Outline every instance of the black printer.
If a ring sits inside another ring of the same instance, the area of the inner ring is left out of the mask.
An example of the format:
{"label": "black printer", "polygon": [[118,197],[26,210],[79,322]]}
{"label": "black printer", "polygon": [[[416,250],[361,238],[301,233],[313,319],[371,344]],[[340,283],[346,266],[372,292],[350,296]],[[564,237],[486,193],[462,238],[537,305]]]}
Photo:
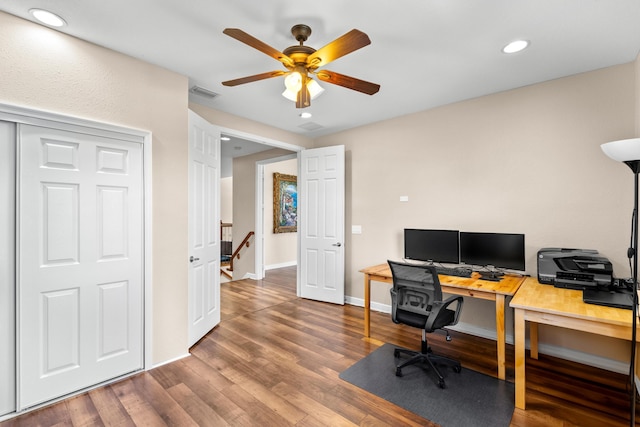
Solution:
{"label": "black printer", "polygon": [[539,284],[552,284],[556,287],[582,290],[600,288],[610,286],[613,281],[612,263],[606,258],[600,256],[596,250],[586,249],[552,248],[543,248],[538,251],[537,264]]}

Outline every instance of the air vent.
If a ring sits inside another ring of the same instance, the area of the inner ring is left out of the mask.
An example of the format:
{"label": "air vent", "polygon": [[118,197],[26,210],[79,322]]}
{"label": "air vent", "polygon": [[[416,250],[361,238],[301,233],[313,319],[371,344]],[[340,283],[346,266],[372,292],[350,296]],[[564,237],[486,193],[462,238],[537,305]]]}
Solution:
{"label": "air vent", "polygon": [[189,91],[194,94],[210,99],[212,99],[218,96],[219,96],[219,94],[204,88],[197,86],[193,86]]}
{"label": "air vent", "polygon": [[312,131],[317,130],[323,128],[323,126],[313,122],[308,122],[298,126],[299,127],[308,131]]}

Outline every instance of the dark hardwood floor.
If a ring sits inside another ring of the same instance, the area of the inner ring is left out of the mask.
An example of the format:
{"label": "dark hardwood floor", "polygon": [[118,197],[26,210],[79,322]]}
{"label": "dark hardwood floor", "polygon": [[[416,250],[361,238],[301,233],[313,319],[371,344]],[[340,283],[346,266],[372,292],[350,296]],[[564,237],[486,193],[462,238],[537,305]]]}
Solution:
{"label": "dark hardwood floor", "polygon": [[[372,312],[372,339],[363,339],[363,308],[347,305],[341,306],[300,299],[295,296],[295,267],[268,271],[266,279],[260,281],[246,280],[224,283],[221,294],[222,322],[191,349],[191,356],[3,422],[0,426],[160,426],[164,425],[185,426],[336,426],[349,425],[372,426],[433,426],[431,422],[368,393],[338,378],[339,373],[386,342],[412,348],[419,348],[420,333],[416,329],[393,324],[387,314]],[[541,355],[539,360],[527,359],[527,411],[515,410],[510,426],[625,426],[629,424],[625,376]],[[435,352],[450,355],[460,360],[463,367],[496,376],[496,342],[452,331],[453,342],[446,342],[443,334],[430,334],[430,343]],[[507,380],[514,381],[513,348],[508,345]]]}

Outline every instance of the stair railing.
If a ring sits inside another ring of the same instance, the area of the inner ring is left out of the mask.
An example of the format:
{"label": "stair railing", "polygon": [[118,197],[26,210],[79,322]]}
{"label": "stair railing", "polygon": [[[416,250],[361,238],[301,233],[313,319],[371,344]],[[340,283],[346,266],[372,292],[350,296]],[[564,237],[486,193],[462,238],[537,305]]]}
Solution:
{"label": "stair railing", "polygon": [[233,271],[234,259],[240,259],[240,251],[246,246],[247,248],[250,247],[250,238],[255,234],[254,231],[250,231],[245,237],[242,242],[236,249],[233,253],[231,258],[229,267],[229,271]]}

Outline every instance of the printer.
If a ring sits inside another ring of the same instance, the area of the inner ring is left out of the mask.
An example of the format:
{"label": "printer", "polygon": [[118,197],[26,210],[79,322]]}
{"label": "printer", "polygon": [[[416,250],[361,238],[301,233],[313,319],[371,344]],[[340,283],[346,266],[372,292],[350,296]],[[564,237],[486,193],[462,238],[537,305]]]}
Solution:
{"label": "printer", "polygon": [[609,287],[613,281],[612,263],[606,258],[600,256],[596,250],[586,249],[552,248],[543,248],[538,251],[537,263],[538,281],[543,284],[551,284],[558,288],[580,289],[595,289],[599,287]]}

